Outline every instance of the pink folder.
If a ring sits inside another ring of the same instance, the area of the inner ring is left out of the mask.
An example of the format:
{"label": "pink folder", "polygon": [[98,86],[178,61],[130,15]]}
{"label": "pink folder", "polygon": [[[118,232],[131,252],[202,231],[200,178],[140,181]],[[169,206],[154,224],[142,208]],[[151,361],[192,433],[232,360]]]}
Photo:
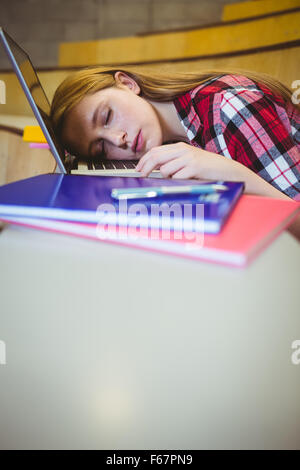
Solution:
{"label": "pink folder", "polygon": [[35,228],[67,234],[95,240],[123,245],[141,249],[188,258],[199,261],[205,261],[219,263],[237,267],[245,267],[283,231],[300,213],[300,204],[293,201],[275,199],[257,196],[243,195],[237,204],[229,219],[220,233],[216,235],[207,234],[190,240],[188,234],[171,233],[171,237],[163,231],[150,232],[150,229],[137,230],[133,231],[125,227],[109,226],[53,220],[41,218],[17,217],[1,217],[2,220]]}

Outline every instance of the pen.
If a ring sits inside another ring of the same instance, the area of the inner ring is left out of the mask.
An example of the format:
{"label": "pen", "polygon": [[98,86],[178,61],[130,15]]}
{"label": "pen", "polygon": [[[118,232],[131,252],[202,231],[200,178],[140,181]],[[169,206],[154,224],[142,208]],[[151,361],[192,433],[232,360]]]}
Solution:
{"label": "pen", "polygon": [[112,198],[120,200],[125,199],[154,198],[169,195],[192,194],[190,195],[204,194],[208,194],[213,193],[219,191],[224,191],[228,189],[226,185],[220,184],[203,184],[199,185],[172,186],[150,187],[136,188],[116,189],[112,189],[111,194]]}

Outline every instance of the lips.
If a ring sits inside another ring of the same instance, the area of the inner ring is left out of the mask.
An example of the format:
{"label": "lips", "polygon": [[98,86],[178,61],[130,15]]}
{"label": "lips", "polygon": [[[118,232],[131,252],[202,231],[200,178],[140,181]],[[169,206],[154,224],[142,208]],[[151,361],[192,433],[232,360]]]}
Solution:
{"label": "lips", "polygon": [[139,152],[141,150],[143,142],[141,129],[137,135],[132,145],[132,149],[134,153]]}

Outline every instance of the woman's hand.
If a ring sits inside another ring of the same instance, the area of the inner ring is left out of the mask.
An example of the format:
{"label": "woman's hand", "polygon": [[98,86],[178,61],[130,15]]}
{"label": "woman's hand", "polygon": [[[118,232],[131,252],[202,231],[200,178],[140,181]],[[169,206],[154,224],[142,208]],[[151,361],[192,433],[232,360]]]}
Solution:
{"label": "woman's hand", "polygon": [[[190,145],[183,142],[178,143],[155,147],[145,154],[138,163],[136,169],[141,172],[141,176],[147,176],[155,169],[159,169],[163,177],[167,177],[187,179],[194,179],[238,181],[245,181],[245,193],[290,200],[292,199],[274,187],[254,172],[242,164],[234,160],[225,157]],[[288,230],[300,241],[300,216],[289,226]]]}
{"label": "woman's hand", "polygon": [[167,177],[187,179],[196,179],[234,181],[241,181],[245,182],[245,193],[277,198],[291,200],[288,196],[273,186],[253,171],[242,164],[232,159],[210,152],[204,150],[182,142],[166,145],[153,148],[142,157],[138,163],[136,169],[141,172],[141,176],[147,176],[155,169],[159,169],[163,177]]}
{"label": "woman's hand", "polygon": [[155,147],[154,147],[143,156],[138,163],[136,170],[141,172],[141,176],[147,176],[155,169],[159,169],[164,178],[168,177],[186,179],[206,179],[211,180],[218,179],[236,181],[244,181],[243,176],[243,169],[247,168],[236,162],[221,155],[206,151],[183,142]]}

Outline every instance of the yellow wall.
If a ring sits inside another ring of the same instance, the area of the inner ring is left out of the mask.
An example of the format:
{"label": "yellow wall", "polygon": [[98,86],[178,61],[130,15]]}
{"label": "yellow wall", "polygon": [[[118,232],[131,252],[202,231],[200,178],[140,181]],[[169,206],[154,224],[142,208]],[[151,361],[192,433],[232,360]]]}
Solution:
{"label": "yellow wall", "polygon": [[129,63],[147,62],[159,60],[167,61],[173,59],[188,58],[231,52],[283,43],[300,39],[300,12],[284,13],[275,17],[266,18],[235,24],[194,30],[142,36],[73,43],[61,43],[59,53],[59,63],[60,67],[79,65],[83,66],[96,64]]}
{"label": "yellow wall", "polygon": [[269,74],[291,88],[291,85],[294,80],[300,80],[300,46],[298,47],[282,50],[243,55],[243,56],[228,57],[217,59],[209,59],[197,61],[180,62],[153,66],[162,70],[195,71],[201,69],[211,69],[215,68],[220,69],[240,68],[244,70],[250,70]]}
{"label": "yellow wall", "polygon": [[[243,55],[238,53],[247,50],[282,44],[291,41],[300,40],[300,12],[284,13],[277,16],[249,21],[228,25],[194,30],[127,38],[123,38],[89,42],[61,44],[60,59],[61,70],[40,72],[39,77],[50,101],[55,90],[60,82],[72,72],[62,69],[66,66],[85,66],[91,64],[114,64],[136,62],[149,62],[142,67],[170,70],[196,70],[208,68],[224,68],[235,67],[268,73],[277,78],[290,87],[292,82],[300,79],[300,46],[274,51],[254,53]],[[13,73],[0,73],[0,80],[4,80],[6,85],[6,104],[0,104],[0,114],[9,115],[33,115],[25,98],[17,79]],[[235,57],[212,58],[213,54],[231,53],[238,52]],[[262,0],[248,3],[264,4],[270,0]],[[157,60],[164,62],[156,64],[152,62]],[[172,64],[171,59],[180,59]]]}
{"label": "yellow wall", "polygon": [[[267,73],[280,80],[289,87],[294,80],[300,79],[300,46],[288,49],[231,57],[217,59],[195,60],[172,63],[167,61],[163,64],[151,64],[142,67],[149,69],[158,69],[162,71],[192,71],[204,69],[218,68],[218,69],[234,67]],[[32,114],[23,92],[15,77],[12,73],[0,74],[0,79],[6,80],[7,86],[7,104],[1,106],[1,114],[32,115]],[[54,91],[61,81],[72,72],[65,70],[45,72],[38,73],[40,80],[49,98],[52,99]]]}
{"label": "yellow wall", "polygon": [[222,20],[227,21],[250,17],[257,16],[279,11],[300,7],[300,0],[262,0],[258,1],[252,1],[230,4],[224,6],[223,11]]}

